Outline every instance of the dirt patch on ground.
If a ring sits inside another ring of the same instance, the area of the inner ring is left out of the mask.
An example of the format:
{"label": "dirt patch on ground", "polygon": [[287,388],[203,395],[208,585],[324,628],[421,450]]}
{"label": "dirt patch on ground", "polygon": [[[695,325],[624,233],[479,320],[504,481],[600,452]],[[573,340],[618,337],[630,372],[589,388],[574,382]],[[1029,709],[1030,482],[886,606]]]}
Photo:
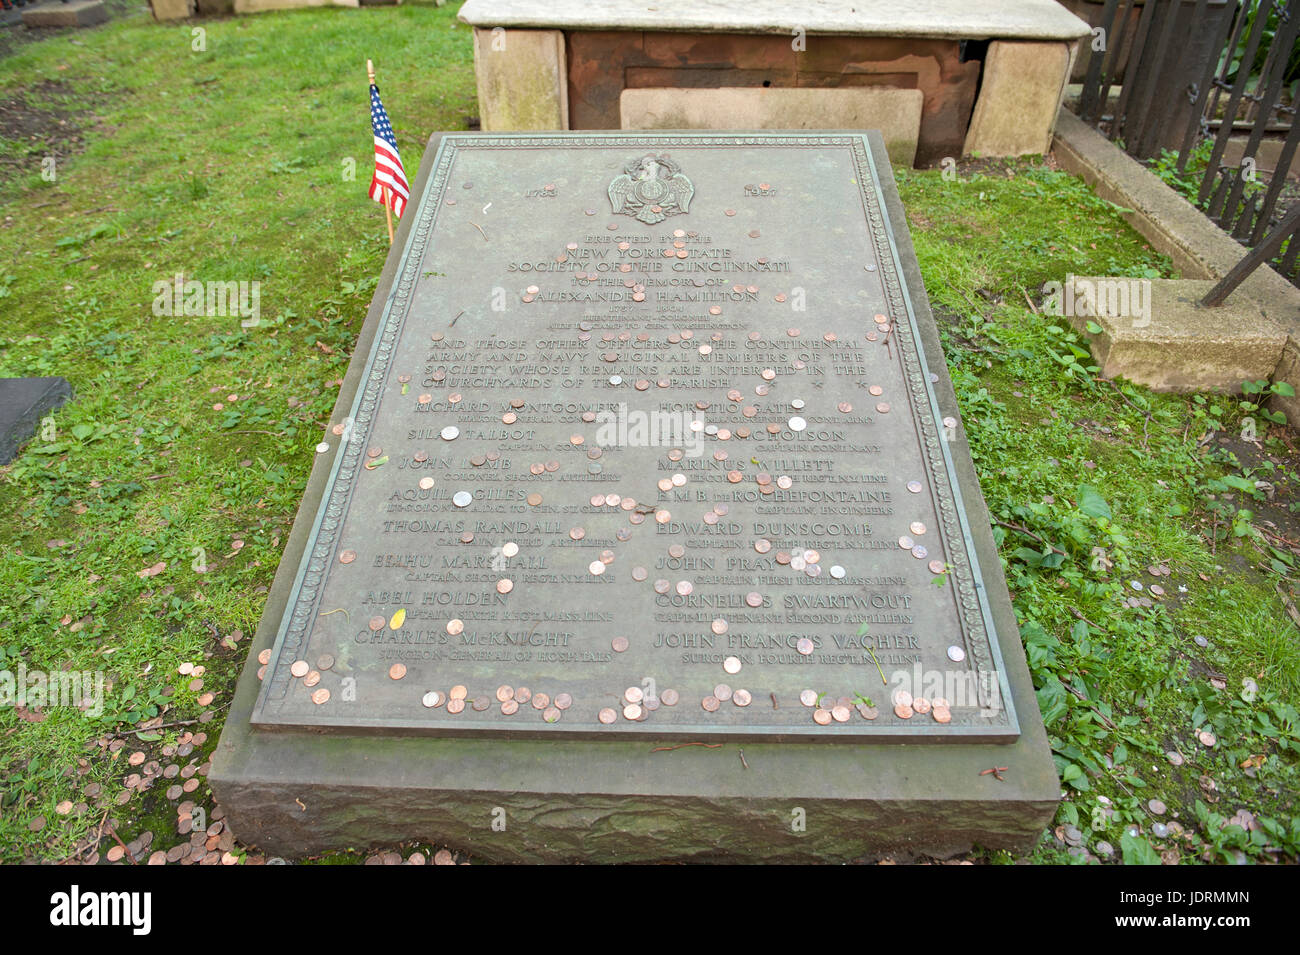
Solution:
{"label": "dirt patch on ground", "polygon": [[1275,428],[1270,433],[1281,439],[1284,446],[1265,449],[1259,441],[1246,440],[1233,434],[1223,433],[1216,436],[1216,445],[1234,454],[1241,467],[1249,470],[1255,479],[1265,483],[1260,489],[1265,499],[1243,500],[1242,504],[1254,512],[1271,543],[1300,557],[1300,452],[1297,448],[1298,435],[1294,430]]}
{"label": "dirt patch on ground", "polygon": [[84,133],[100,122],[90,109],[73,109],[57,105],[69,98],[70,90],[63,82],[47,80],[22,89],[0,90],[0,138],[6,145],[0,152],[0,182],[24,174],[37,172],[42,158],[51,156],[58,160],[80,152],[84,147]]}
{"label": "dirt patch on ground", "polygon": [[[1060,170],[1054,156],[1049,154],[1031,159],[1024,157],[985,158],[969,157],[955,161],[954,171],[961,179],[968,179],[976,175],[1010,178],[1030,165],[1041,164],[1052,170]],[[943,169],[943,159],[923,168],[936,169]]]}

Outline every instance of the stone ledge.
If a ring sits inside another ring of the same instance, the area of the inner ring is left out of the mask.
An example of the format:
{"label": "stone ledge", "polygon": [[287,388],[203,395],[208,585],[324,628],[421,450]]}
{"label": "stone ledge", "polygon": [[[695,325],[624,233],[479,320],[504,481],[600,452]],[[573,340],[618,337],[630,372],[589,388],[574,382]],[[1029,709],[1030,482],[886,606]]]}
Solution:
{"label": "stone ledge", "polygon": [[457,14],[462,21],[479,28],[506,27],[566,30],[624,30],[791,34],[798,29],[807,34],[832,34],[971,39],[1075,40],[1090,33],[1089,25],[1052,0],[1018,0],[1012,5],[1003,0],[910,0],[905,5],[889,0],[823,0],[817,4],[800,5],[777,0],[692,0],[686,3],[657,6],[630,4],[623,0],[468,0]]}

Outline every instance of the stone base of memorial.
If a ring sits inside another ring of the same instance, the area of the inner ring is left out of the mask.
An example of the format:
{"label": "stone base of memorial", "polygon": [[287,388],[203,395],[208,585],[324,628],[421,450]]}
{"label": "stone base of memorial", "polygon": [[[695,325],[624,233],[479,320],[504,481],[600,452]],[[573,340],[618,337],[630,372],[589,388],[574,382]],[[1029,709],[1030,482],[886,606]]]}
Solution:
{"label": "stone base of memorial", "polygon": [[[953,855],[975,846],[1028,850],[1053,816],[1060,791],[986,512],[885,151],[878,133],[660,133],[447,134],[432,140],[314,468],[211,767],[210,782],[241,840],[286,857],[417,839],[508,862],[699,860],[826,861]],[[656,412],[684,429],[662,443],[635,429]]]}
{"label": "stone base of memorial", "polygon": [[[836,0],[799,4],[766,0],[711,0],[641,5],[614,0],[466,0],[457,17],[473,27],[480,127],[485,131],[710,128],[730,128],[797,129],[824,128],[881,130],[895,158],[905,150],[920,168],[939,164],[944,158],[973,154],[984,158],[1046,153],[1079,38],[1088,37],[1089,25],[1052,0],[925,0],[894,4]],[[918,113],[907,94],[921,94]]]}

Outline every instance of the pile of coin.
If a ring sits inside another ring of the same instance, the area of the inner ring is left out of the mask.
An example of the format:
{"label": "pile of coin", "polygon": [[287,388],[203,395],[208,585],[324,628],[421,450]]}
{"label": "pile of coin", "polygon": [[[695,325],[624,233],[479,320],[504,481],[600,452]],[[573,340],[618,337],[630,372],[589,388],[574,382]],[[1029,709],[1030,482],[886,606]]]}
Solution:
{"label": "pile of coin", "polygon": [[[515,687],[508,685],[500,685],[494,693],[501,715],[512,716],[522,711],[527,712],[526,705],[538,713],[544,722],[554,723],[560,720],[564,712],[573,705],[574,696],[567,692],[559,692],[553,698],[545,692],[534,692],[527,687]],[[485,694],[470,697],[468,688],[464,685],[455,685],[445,694],[438,690],[429,690],[421,696],[422,705],[430,709],[437,709],[445,704],[447,712],[454,715],[463,712],[467,704],[475,711],[481,712],[491,708],[492,700]]]}

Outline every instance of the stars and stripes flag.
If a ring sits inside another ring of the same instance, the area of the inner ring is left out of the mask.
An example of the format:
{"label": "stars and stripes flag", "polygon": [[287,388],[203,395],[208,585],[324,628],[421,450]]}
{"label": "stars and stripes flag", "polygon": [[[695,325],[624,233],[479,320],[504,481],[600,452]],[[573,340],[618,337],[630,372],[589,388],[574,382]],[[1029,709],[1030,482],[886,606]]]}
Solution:
{"label": "stars and stripes flag", "polygon": [[370,87],[371,113],[375,153],[375,168],[369,192],[371,198],[378,202],[384,202],[384,186],[387,186],[388,204],[394,213],[400,218],[410,195],[410,187],[402,163],[391,124],[382,104],[377,86],[372,83]]}

